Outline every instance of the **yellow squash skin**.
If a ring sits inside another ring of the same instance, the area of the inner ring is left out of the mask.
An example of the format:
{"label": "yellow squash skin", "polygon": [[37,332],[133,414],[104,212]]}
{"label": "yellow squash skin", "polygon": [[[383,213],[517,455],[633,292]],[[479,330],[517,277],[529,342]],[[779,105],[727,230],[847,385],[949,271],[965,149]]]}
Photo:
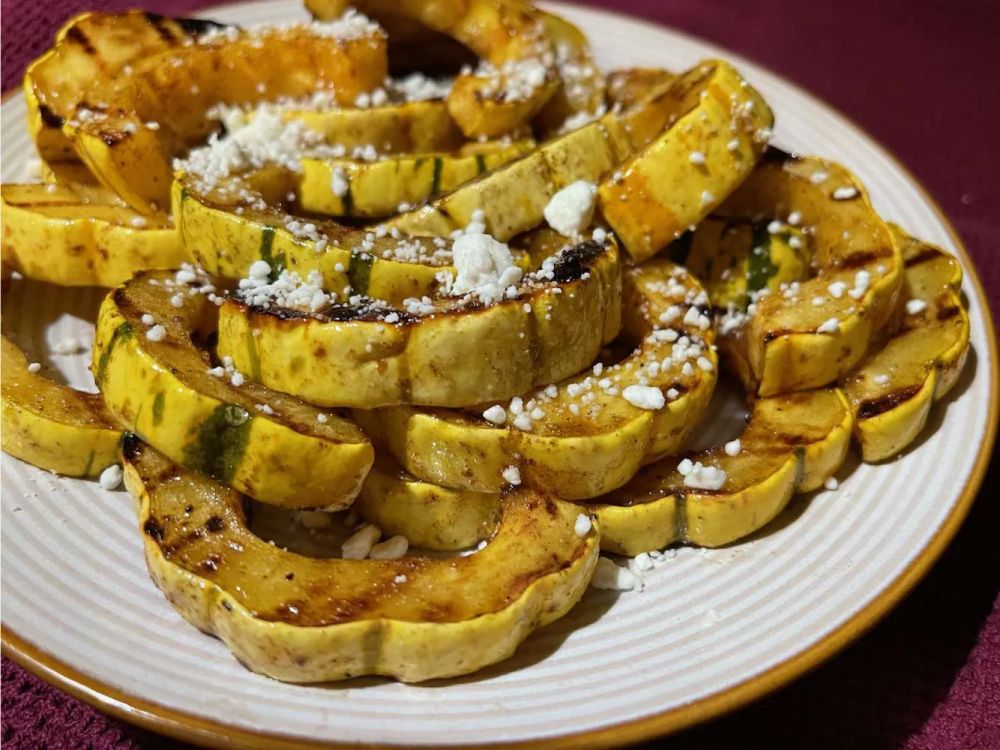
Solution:
{"label": "yellow squash skin", "polygon": [[[314,240],[298,238],[289,231],[283,221],[287,215],[277,207],[262,211],[243,206],[226,194],[201,194],[180,174],[172,188],[173,214],[186,251],[192,259],[212,275],[230,279],[243,278],[254,261],[266,260],[276,272],[279,267],[300,273],[304,279],[313,270],[323,273],[325,289],[341,293],[350,285],[352,293],[363,294],[397,304],[410,297],[434,296],[440,286],[435,274],[449,268],[448,261],[434,259],[436,248],[432,240],[418,238],[398,240],[388,235],[377,238],[373,233],[317,219],[313,224],[329,239],[321,249]],[[271,170],[253,174],[255,187],[264,187],[263,193],[269,200],[294,187],[290,175]],[[418,249],[424,260],[399,260],[401,247]],[[371,250],[361,250],[368,243]]]}
{"label": "yellow squash skin", "polygon": [[[626,483],[643,464],[680,449],[705,412],[716,382],[716,359],[712,346],[714,331],[683,320],[691,307],[707,309],[707,299],[699,284],[688,272],[662,258],[627,270],[623,274],[623,345],[632,353],[596,374],[589,369],[558,383],[554,398],[540,392],[523,394],[522,403],[535,399],[544,413],[526,432],[510,424],[495,426],[481,416],[485,403],[475,413],[403,406],[367,411],[355,410],[352,415],[371,437],[411,474],[433,484],[479,492],[497,492],[503,487],[502,470],[511,465],[519,468],[522,485],[557,494],[564,499],[579,500],[600,496]],[[711,372],[691,365],[686,373],[680,360],[649,375],[645,368],[670,356],[675,344],[657,337],[666,331],[703,342]],[[675,387],[680,393],[660,410],[644,410],[626,401],[620,392],[644,371],[647,384],[665,392]],[[607,377],[618,391],[613,394],[594,385]],[[665,324],[660,318],[669,308],[676,308],[676,316]],[[573,392],[590,394],[585,402]]]}
{"label": "yellow squash skin", "polygon": [[665,128],[640,152],[631,158],[600,184],[598,194],[600,212],[618,236],[628,254],[637,262],[648,258],[706,216],[749,174],[765,147],[773,116],[765,101],[729,64],[722,61],[708,61],[670,81],[657,97],[658,106],[669,113]]}
{"label": "yellow squash skin", "polygon": [[[843,387],[855,414],[854,436],[864,460],[870,462],[885,460],[905,449],[923,430],[933,401],[943,397],[955,383],[965,363],[969,346],[969,318],[960,296],[962,270],[956,259],[939,248],[914,239],[893,224],[892,230],[902,249],[904,283],[900,303],[901,320],[898,331],[881,346],[877,347],[859,367],[846,376]],[[926,309],[912,313],[905,309],[908,300],[920,300],[926,303]]]}
{"label": "yellow squash skin", "polygon": [[631,556],[681,541],[700,546],[715,547],[729,544],[757,530],[777,515],[796,492],[808,492],[821,486],[841,466],[849,446],[853,419],[848,401],[838,388],[786,394],[757,400],[741,440],[743,450],[733,457],[719,447],[686,456],[693,461],[721,468],[728,474],[724,486],[716,491],[687,488],[677,466],[682,456],[668,458],[643,468],[627,485],[585,508],[596,516],[602,527],[602,549]]}
{"label": "yellow squash skin", "polygon": [[[761,396],[825,386],[852,371],[864,357],[874,334],[886,325],[895,308],[902,285],[902,262],[898,241],[874,211],[862,185],[845,169],[835,163],[815,158],[796,157],[770,149],[763,162],[716,212],[722,220],[773,218],[782,221],[794,213],[811,240],[813,277],[801,282],[800,290],[789,294],[770,294],[758,300],[747,322],[720,340],[721,351],[748,390]],[[859,274],[868,276],[869,286],[854,294]],[[845,289],[838,298],[829,289],[833,282],[843,283]],[[830,320],[837,322],[836,330],[817,330]]]}
{"label": "yellow squash skin", "polygon": [[374,145],[380,154],[406,154],[451,151],[460,147],[465,140],[448,113],[445,103],[441,99],[409,102],[392,102],[386,105],[364,108],[348,107],[317,110],[290,110],[285,115],[286,119],[304,122],[311,130],[321,133],[327,143],[343,145],[346,149]]}
{"label": "yellow squash skin", "polygon": [[620,302],[619,268],[616,244],[609,240],[602,243],[589,241],[568,248],[554,270],[554,283],[526,289],[518,299],[506,299],[487,306],[452,306],[446,297],[438,297],[437,313],[416,317],[398,309],[398,322],[384,323],[384,311],[371,316],[342,305],[314,314],[250,306],[238,299],[229,297],[220,310],[218,351],[263,384],[320,405],[371,408],[405,403],[435,406],[470,406],[486,400],[510,398],[539,385],[555,382],[591,364],[606,339],[607,321],[618,321]]}
{"label": "yellow squash skin", "polygon": [[416,479],[402,470],[391,460],[380,456],[366,478],[353,509],[357,510],[363,518],[379,527],[385,536],[404,535],[412,546],[432,550],[452,551],[471,547],[489,536],[496,525],[500,510],[499,494],[450,489]]}
{"label": "yellow squash skin", "polygon": [[104,189],[85,186],[80,188],[49,184],[4,184],[0,189],[2,204],[2,257],[4,262],[28,277],[63,286],[115,286],[141,270],[176,267],[187,258],[178,233],[169,223],[166,215],[145,217],[125,207]]}
{"label": "yellow squash skin", "polygon": [[20,348],[6,337],[1,337],[3,378],[0,382],[0,434],[3,451],[37,467],[66,476],[90,477],[98,475],[111,464],[117,463],[122,431],[98,394],[80,392],[28,370],[28,359]]}
{"label": "yellow squash skin", "polygon": [[[114,191],[131,207],[146,214],[168,206],[172,176],[171,158],[204,141],[216,125],[204,113],[220,100],[232,104],[249,104],[282,96],[301,97],[323,89],[332,89],[340,103],[352,103],[358,94],[382,85],[387,72],[385,35],[378,29],[353,38],[338,39],[311,32],[306,26],[223,35],[136,61],[131,75],[122,78],[107,95],[108,109],[101,116],[81,121],[68,120],[63,129],[72,139],[78,154],[105,186]],[[148,122],[158,123],[155,129],[146,126]]]}
{"label": "yellow squash skin", "polygon": [[[372,446],[353,422],[331,413],[321,423],[319,409],[248,382],[240,386],[232,385],[229,374],[217,378],[208,372],[213,365],[207,351],[196,346],[192,337],[200,337],[212,329],[217,307],[203,294],[187,293],[195,287],[167,284],[173,276],[161,273],[141,274],[109,294],[99,311],[93,370],[106,404],[127,429],[145,439],[175,461],[210,474],[258,500],[287,507],[341,509],[352,503],[374,459]],[[146,335],[151,328],[141,320],[148,313],[166,330],[163,339],[155,342]],[[176,308],[170,300],[179,293],[182,305]]]}
{"label": "yellow squash skin", "polygon": [[499,521],[486,547],[473,555],[445,559],[411,556],[393,560],[352,560],[309,558],[274,547],[248,531],[242,495],[215,481],[177,466],[144,444],[132,440],[124,449],[126,485],[137,499],[147,563],[152,577],[179,613],[193,625],[222,639],[240,662],[252,670],[283,681],[305,683],[381,674],[407,683],[466,674],[509,657],[531,631],[564,615],[584,593],[598,558],[599,542],[596,525],[583,539],[574,530],[578,507],[525,491],[510,494],[503,501]]}
{"label": "yellow squash skin", "polygon": [[431,3],[419,0],[307,0],[306,7],[319,19],[339,16],[349,4],[374,18],[393,17],[411,19],[433,30],[446,34],[469,48],[480,58],[496,67],[523,62],[533,62],[541,67],[543,80],[526,92],[509,90],[506,76],[500,76],[498,82],[476,73],[462,73],[456,79],[447,100],[449,113],[468,138],[499,136],[527,123],[556,92],[558,85],[554,45],[549,26],[531,5],[520,0],[443,0]]}
{"label": "yellow squash skin", "polygon": [[[510,143],[473,144],[455,153],[417,153],[380,159],[374,162],[362,162],[346,159],[302,159],[303,170],[299,184],[299,202],[304,211],[333,216],[384,217],[396,214],[401,205],[416,205],[455,188],[515,159],[532,149],[534,141],[528,139]],[[334,192],[332,184],[335,174],[347,182],[347,192],[341,195]]]}
{"label": "yellow squash skin", "polygon": [[526,155],[447,194],[422,207],[389,220],[386,224],[412,235],[446,236],[469,225],[475,212],[482,211],[487,232],[503,242],[542,223],[544,209],[553,195],[565,186],[580,180],[595,182],[621,162],[633,150],[628,134],[616,116],[608,115],[583,127],[545,142]]}
{"label": "yellow squash skin", "polygon": [[118,13],[86,12],[70,18],[57,33],[53,47],[29,65],[22,83],[28,113],[28,129],[44,162],[55,163],[78,160],[72,142],[64,133],[61,126],[75,114],[76,107],[83,101],[99,102],[112,88],[124,69],[143,58],[180,47],[199,33],[219,25],[212,22],[195,19],[173,19],[137,10]]}

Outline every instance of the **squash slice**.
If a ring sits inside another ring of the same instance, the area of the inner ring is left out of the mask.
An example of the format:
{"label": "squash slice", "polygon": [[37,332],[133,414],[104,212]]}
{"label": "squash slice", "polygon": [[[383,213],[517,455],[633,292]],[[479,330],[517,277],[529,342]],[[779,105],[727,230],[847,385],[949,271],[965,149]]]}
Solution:
{"label": "squash slice", "polygon": [[150,575],[179,613],[193,625],[222,639],[240,662],[252,670],[280,680],[299,683],[343,679],[364,675],[383,675],[410,682],[465,674],[507,658],[533,630],[564,615],[583,595],[598,559],[599,543],[596,526],[582,538],[574,531],[579,507],[525,491],[508,494],[502,502],[499,521],[486,547],[471,556],[446,558],[411,556],[393,560],[349,560],[305,557],[274,547],[248,531],[243,496],[224,485],[178,466],[134,438],[124,448],[126,485],[140,503],[139,517]]}
{"label": "squash slice", "polygon": [[811,243],[813,276],[783,294],[768,294],[759,298],[745,319],[722,327],[731,333],[720,340],[720,351],[749,391],[763,396],[824,386],[841,378],[856,367],[864,356],[874,334],[887,324],[895,308],[902,284],[902,263],[898,241],[874,210],[863,188],[847,170],[832,162],[814,158],[794,157],[773,149],[749,177],[716,212],[722,220],[771,218],[783,223],[791,217],[807,234]]}
{"label": "squash slice", "polygon": [[544,133],[552,133],[573,128],[578,119],[595,119],[606,112],[605,96],[606,84],[604,75],[595,61],[587,37],[578,27],[559,16],[542,11],[538,12],[555,49],[556,64],[559,75],[559,87],[535,118],[533,125]]}
{"label": "squash slice", "polygon": [[551,280],[526,276],[519,285],[519,297],[489,304],[441,296],[430,302],[422,313],[368,301],[336,303],[315,312],[302,312],[273,305],[249,305],[238,295],[228,298],[220,310],[218,351],[263,384],[320,405],[370,408],[404,403],[466,407],[486,400],[510,398],[535,386],[555,382],[590,365],[607,337],[608,320],[617,323],[620,313],[620,289],[617,247],[612,240],[567,245],[553,263]]}
{"label": "squash slice", "polygon": [[893,224],[891,228],[902,249],[904,283],[900,303],[902,318],[899,330],[845,378],[843,386],[855,415],[854,436],[864,460],[869,462],[886,460],[906,448],[922,431],[933,402],[942,398],[955,383],[964,365],[969,350],[969,318],[960,296],[962,269],[956,259],[937,247],[912,238]]}
{"label": "squash slice", "polygon": [[[709,214],[750,172],[764,150],[774,118],[761,96],[725,61],[707,61],[670,81],[655,98],[658,108],[667,113],[667,126],[642,150],[601,183],[598,193],[600,212],[635,261],[645,260]],[[650,125],[632,116],[634,129],[641,131]]]}
{"label": "squash slice", "polygon": [[29,370],[29,362],[20,348],[6,337],[2,337],[2,377],[0,392],[0,420],[3,451],[33,465],[62,475],[86,477],[99,475],[108,466],[118,462],[122,431],[116,420],[106,408],[100,395],[78,391]]}
{"label": "squash slice", "polygon": [[[642,469],[629,483],[594,504],[585,506],[602,524],[602,549],[631,556],[681,542],[713,548],[731,543],[759,529],[779,513],[795,493],[816,490],[840,467],[848,450],[853,420],[849,404],[840,389],[829,388],[757,399],[742,437],[740,452],[734,457],[721,448],[665,459]],[[724,482],[719,489],[711,490],[688,486],[678,467],[683,458],[726,472]]]}
{"label": "squash slice", "polygon": [[527,139],[507,144],[498,141],[481,144],[470,144],[453,153],[417,153],[382,158],[371,163],[345,159],[303,159],[298,198],[299,204],[304,211],[331,216],[382,217],[394,215],[404,206],[417,205],[455,188],[521,156],[534,147],[534,141]]}
{"label": "squash slice", "polygon": [[607,74],[606,85],[606,98],[611,108],[617,108],[624,111],[636,105],[655,91],[661,91],[677,76],[673,73],[661,68],[625,68],[611,71]]}
{"label": "squash slice", "polygon": [[483,63],[477,71],[459,74],[447,99],[450,113],[465,135],[471,138],[500,136],[526,124],[556,92],[558,85],[555,51],[549,28],[538,11],[522,0],[447,0],[431,3],[420,0],[307,0],[306,7],[319,19],[339,16],[350,4],[377,19],[387,16],[411,19],[435,31],[443,32],[468,47],[482,59]]}
{"label": "squash slice", "polygon": [[208,474],[261,501],[288,507],[344,508],[353,501],[373,461],[373,448],[354,423],[336,414],[326,414],[295,399],[248,382],[240,383],[242,375],[222,367],[214,368],[207,350],[195,344],[211,332],[217,313],[216,305],[200,290],[208,291],[206,277],[189,280],[195,273],[183,270],[178,281],[170,274],[152,272],[141,274],[109,294],[99,312],[93,366],[94,374],[107,406],[128,430],[135,433],[181,464]]}
{"label": "squash slice", "polygon": [[366,478],[353,509],[368,521],[379,527],[385,536],[404,535],[412,546],[430,550],[454,551],[468,548],[487,538],[495,527],[500,511],[500,494],[451,489],[419,480],[398,467],[394,462],[380,455]]}
{"label": "squash slice", "polygon": [[115,286],[141,270],[171,268],[180,265],[186,258],[179,235],[166,215],[144,216],[126,207],[112,194],[102,188],[49,184],[4,184],[0,189],[3,261],[27,277],[65,286]]}
{"label": "squash slice", "polygon": [[[426,238],[400,239],[381,231],[367,231],[322,220],[297,219],[283,210],[281,197],[295,189],[295,175],[279,170],[265,169],[247,176],[255,190],[241,198],[239,189],[231,189],[244,182],[234,179],[209,192],[201,192],[184,174],[178,175],[172,190],[173,214],[185,248],[191,258],[213,276],[234,279],[245,276],[254,261],[265,260],[276,274],[281,269],[293,270],[304,277],[311,271],[322,272],[325,289],[340,293],[349,287],[352,293],[366,295],[398,304],[407,298],[436,294],[440,285],[436,274],[450,267],[450,252],[442,253],[443,247]],[[313,233],[291,232],[311,225]],[[262,209],[258,207],[261,200],[268,206]]]}
{"label": "squash slice", "polygon": [[172,173],[171,158],[204,141],[216,126],[205,114],[216,103],[245,104],[284,96],[297,98],[328,88],[341,104],[353,103],[358,94],[369,91],[384,82],[387,70],[384,32],[363,18],[352,13],[324,27],[299,26],[266,28],[256,31],[238,31],[234,29],[199,38],[198,42],[135,62],[130,75],[121,77],[112,91],[103,98],[108,105],[97,111],[81,110],[63,126],[81,158],[104,184],[115,192],[132,208],[146,213],[168,206]]}
{"label": "squash slice", "polygon": [[53,47],[34,61],[26,71],[23,88],[28,114],[28,128],[42,161],[52,163],[78,160],[72,142],[63,132],[62,125],[75,115],[77,106],[86,102],[99,103],[113,89],[116,80],[141,59],[180,47],[203,33],[222,26],[212,21],[182,18],[173,19],[137,10],[118,13],[86,12],[69,19],[57,33]]}
{"label": "squash slice", "polygon": [[[525,414],[539,410],[528,429],[518,423],[509,403],[503,403],[507,422],[499,426],[478,413],[398,406],[369,411],[354,410],[354,417],[371,438],[411,474],[434,484],[468,491],[497,492],[504,486],[503,470],[512,465],[519,469],[521,484],[574,500],[594,498],[626,483],[644,464],[681,448],[707,408],[716,381],[716,363],[710,319],[707,298],[697,281],[686,271],[662,258],[623,272],[623,332],[621,344],[630,353],[621,361],[575,375],[546,390],[525,394],[518,400]],[[641,382],[665,395],[662,409],[645,409],[625,400],[625,387]]]}

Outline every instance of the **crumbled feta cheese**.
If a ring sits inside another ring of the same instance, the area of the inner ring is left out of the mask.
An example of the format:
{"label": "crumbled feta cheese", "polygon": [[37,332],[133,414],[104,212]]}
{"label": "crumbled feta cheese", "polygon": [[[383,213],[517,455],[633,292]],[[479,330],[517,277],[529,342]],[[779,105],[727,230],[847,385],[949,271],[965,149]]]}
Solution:
{"label": "crumbled feta cheese", "polygon": [[321,424],[324,424],[328,422],[328,416],[323,413],[318,413],[316,416],[316,421]]}
{"label": "crumbled feta cheese", "polygon": [[146,313],[141,316],[141,321],[144,325],[149,326],[154,325],[155,321],[154,317],[150,314]]}
{"label": "crumbled feta cheese", "polygon": [[665,400],[663,394],[660,389],[652,386],[634,385],[629,385],[624,390],[622,394],[626,401],[639,408],[649,410],[657,410],[662,409],[665,404]]}
{"label": "crumbled feta cheese", "polygon": [[334,168],[331,179],[331,189],[334,195],[339,198],[343,198],[348,192],[350,185],[344,169],[340,166]]}
{"label": "crumbled feta cheese", "polygon": [[858,194],[858,190],[854,186],[837,187],[833,192],[832,196],[834,200],[847,200],[855,198]]}
{"label": "crumbled feta cheese", "polygon": [[507,466],[502,472],[502,478],[508,483],[512,485],[520,485],[521,481],[521,477],[519,469],[515,466]]}
{"label": "crumbled feta cheese", "polygon": [[836,491],[839,487],[839,483],[837,479],[831,476],[825,480],[824,485],[824,489],[831,491]]}
{"label": "crumbled feta cheese", "polygon": [[787,218],[787,223],[792,226],[797,226],[801,223],[802,219],[802,215],[800,211],[792,211]]}
{"label": "crumbled feta cheese", "polygon": [[487,305],[503,298],[507,287],[516,284],[521,278],[523,271],[513,263],[513,258],[507,245],[486,234],[466,234],[455,240],[452,248],[453,262],[457,273],[451,289],[452,296],[474,295]]}
{"label": "crumbled feta cheese", "polygon": [[405,574],[399,574],[394,577],[394,583],[399,584],[406,583],[408,579]]}
{"label": "crumbled feta cheese", "polygon": [[504,425],[507,420],[507,414],[503,407],[499,405],[495,405],[490,407],[483,412],[483,417],[489,422],[496,425]]}
{"label": "crumbled feta cheese", "polygon": [[141,216],[136,216],[130,219],[131,226],[135,228],[143,228],[148,225],[148,221],[145,217]]}
{"label": "crumbled feta cheese", "polygon": [[545,207],[543,213],[548,224],[562,235],[572,237],[579,235],[592,221],[598,188],[593,183],[581,180],[568,185],[554,194]]}
{"label": "crumbled feta cheese", "polygon": [[918,299],[909,299],[906,304],[906,310],[909,315],[917,315],[924,311],[927,307],[927,303],[925,301]]}
{"label": "crumbled feta cheese", "polygon": [[590,585],[599,589],[626,591],[635,589],[639,583],[639,578],[627,568],[618,565],[611,560],[602,556],[598,560]]}
{"label": "crumbled feta cheese", "polygon": [[715,201],[715,197],[713,193],[707,190],[701,191],[700,199],[701,205],[704,206],[711,204]]}
{"label": "crumbled feta cheese", "polygon": [[577,536],[582,538],[588,535],[592,527],[592,522],[590,516],[581,512],[577,517],[574,526],[574,530]]}
{"label": "crumbled feta cheese", "polygon": [[703,165],[706,163],[706,159],[705,155],[702,151],[694,150],[689,155],[689,162],[694,165]]}
{"label": "crumbled feta cheese", "polygon": [[777,234],[781,232],[784,228],[784,224],[777,220],[772,220],[767,226],[767,230],[769,234]]}
{"label": "crumbled feta cheese", "polygon": [[364,526],[350,537],[344,541],[341,547],[341,551],[343,559],[353,559],[360,560],[366,558],[381,535],[380,529],[376,525],[369,524]]}
{"label": "crumbled feta cheese", "polygon": [[123,471],[120,465],[116,464],[112,464],[103,470],[99,478],[99,483],[102,488],[109,491],[117,489],[121,484],[123,477]]}
{"label": "crumbled feta cheese", "polygon": [[156,324],[146,331],[146,338],[153,342],[160,342],[164,340],[166,336],[166,330],[164,326],[160,324]]}
{"label": "crumbled feta cheese", "polygon": [[826,320],[817,328],[817,333],[834,333],[839,331],[840,327],[840,322],[838,318],[833,317]]}
{"label": "crumbled feta cheese", "polygon": [[633,558],[628,561],[628,569],[634,574],[641,577],[643,573],[647,572],[653,568],[653,563],[650,555],[647,551],[638,554]]}
{"label": "crumbled feta cheese", "polygon": [[237,371],[232,374],[230,381],[233,386],[238,387],[242,386],[245,382],[245,378],[242,373]]}
{"label": "crumbled feta cheese", "polygon": [[742,449],[741,440],[738,438],[724,444],[724,449],[725,453],[730,456],[735,456],[739,455]]}
{"label": "crumbled feta cheese", "polygon": [[31,373],[38,373],[41,369],[41,364],[38,362],[30,362],[27,369]]}
{"label": "crumbled feta cheese", "polygon": [[727,477],[725,470],[712,466],[706,466],[699,462],[693,462],[689,459],[683,459],[678,465],[677,470],[683,477],[683,484],[688,487],[709,490],[720,490],[724,485]]}
{"label": "crumbled feta cheese", "polygon": [[700,369],[706,372],[709,372],[713,371],[714,367],[713,363],[708,358],[703,356],[699,356],[696,361],[696,363]]}
{"label": "crumbled feta cheese", "polygon": [[828,285],[827,289],[831,296],[837,299],[841,298],[847,290],[847,284],[841,281],[835,281]]}
{"label": "crumbled feta cheese", "polygon": [[407,538],[402,535],[396,535],[383,542],[372,546],[368,556],[371,559],[398,559],[404,556],[409,548],[409,543]]}
{"label": "crumbled feta cheese", "polygon": [[827,180],[829,176],[828,172],[822,170],[818,170],[813,172],[810,176],[810,182],[816,185],[821,184]]}
{"label": "crumbled feta cheese", "polygon": [[883,386],[889,384],[891,379],[889,375],[885,374],[878,374],[873,377],[873,381],[878,385]]}

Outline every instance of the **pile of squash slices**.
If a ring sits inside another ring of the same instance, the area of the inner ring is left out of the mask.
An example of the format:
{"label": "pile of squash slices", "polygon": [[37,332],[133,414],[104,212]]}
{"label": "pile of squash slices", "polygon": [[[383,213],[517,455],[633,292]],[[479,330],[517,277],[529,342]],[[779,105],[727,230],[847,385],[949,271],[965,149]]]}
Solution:
{"label": "pile of squash slices", "polygon": [[[764,527],[797,494],[831,487],[853,441],[864,462],[892,459],[920,436],[932,405],[956,383],[969,349],[969,329],[957,259],[877,216],[860,182],[840,164],[771,147],[772,110],[725,60],[706,60],[687,71],[598,69],[585,36],[569,22],[515,0],[305,0],[316,21],[245,28],[138,12],[84,14],[70,20],[24,78],[30,130],[42,164],[39,183],[2,185],[4,284],[27,278],[56,285],[111,287],[98,314],[91,367],[99,394],[76,391],[47,377],[10,338],[3,337],[2,450],[43,469],[114,485],[119,465],[134,498],[150,574],[175,608],[193,625],[222,639],[247,668],[281,680],[304,683],[378,674],[409,682],[466,674],[507,658],[532,631],[568,613],[590,585],[628,589],[637,560],[675,544],[726,546]],[[742,386],[748,410],[743,434],[723,445],[692,451],[692,437],[710,421],[720,376]],[[287,528],[278,543],[261,529],[265,517]]]}

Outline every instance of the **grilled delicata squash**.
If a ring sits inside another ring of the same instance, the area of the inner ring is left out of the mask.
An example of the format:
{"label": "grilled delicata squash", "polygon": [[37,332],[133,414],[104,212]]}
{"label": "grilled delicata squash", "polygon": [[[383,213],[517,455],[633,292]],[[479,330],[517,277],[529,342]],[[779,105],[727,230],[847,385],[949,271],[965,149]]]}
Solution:
{"label": "grilled delicata squash", "polygon": [[[669,81],[653,95],[658,110],[667,112],[667,124],[648,144],[600,184],[598,194],[600,211],[631,257],[638,262],[648,258],[706,216],[750,173],[766,146],[774,116],[764,100],[728,63],[716,60],[703,63]],[[647,126],[641,105],[630,119],[634,133],[641,133]]]}
{"label": "grilled delicata squash", "polygon": [[[399,406],[368,411],[354,410],[354,417],[381,449],[387,450],[410,474],[438,485],[470,491],[497,492],[503,485],[502,471],[509,466],[518,467],[521,485],[555,493],[568,500],[592,499],[623,485],[644,464],[680,449],[708,407],[716,380],[714,337],[707,297],[693,275],[663,258],[624,270],[622,348],[629,353],[621,361],[586,370],[552,386],[523,394],[513,403],[483,404],[476,412]],[[642,383],[662,398],[661,406],[644,408],[628,400],[626,388]]]}
{"label": "grilled delicata squash", "polygon": [[630,109],[655,91],[662,91],[666,85],[676,77],[675,73],[659,68],[625,68],[611,71],[607,74],[606,87],[606,97],[610,107],[616,107],[622,111]]}
{"label": "grilled delicata squash", "polygon": [[306,7],[318,18],[324,19],[339,16],[350,4],[376,19],[388,16],[412,19],[436,31],[443,32],[468,47],[481,58],[482,63],[475,71],[461,74],[456,78],[447,100],[450,113],[465,135],[471,138],[500,136],[526,124],[556,92],[559,82],[555,51],[549,28],[537,10],[523,0],[443,0],[431,3],[419,0],[306,0]]}
{"label": "grilled delicata squash", "polygon": [[[748,120],[738,113],[755,111],[769,122],[770,113],[754,90],[726,63],[720,61],[702,64],[668,84],[653,89],[634,106],[620,113],[611,113],[567,133],[551,138],[523,157],[386,223],[410,234],[445,236],[468,225],[476,211],[484,211],[487,232],[504,242],[543,223],[545,207],[556,192],[577,181],[601,182],[597,200],[613,230],[636,247],[628,251],[637,260],[642,260],[707,213],[714,203],[701,204],[701,193],[711,188],[720,199],[749,171],[763,147],[754,140],[757,129],[749,130],[753,117]],[[636,255],[638,245],[647,244],[644,211],[664,213],[657,200],[689,219],[647,252]],[[629,175],[640,175],[648,169],[671,176],[666,180],[657,178],[655,195],[630,203],[626,194],[638,189]],[[660,165],[658,154],[664,152],[679,160],[676,146],[655,145],[676,129],[685,146],[683,167]],[[696,166],[687,162],[690,150],[708,155],[695,177],[687,173]],[[706,90],[725,92],[723,107],[716,96],[699,96]],[[741,105],[747,102],[762,102],[754,111]],[[735,152],[726,147],[734,140],[739,144]],[[694,200],[694,212],[685,207]],[[688,120],[698,124],[687,130]],[[713,126],[707,128],[702,113]]]}
{"label": "grilled delicata squash", "polygon": [[[851,408],[841,390],[832,388],[791,393],[756,400],[736,456],[720,447],[685,456],[667,458],[643,468],[623,487],[585,508],[597,517],[602,529],[602,549],[632,556],[680,541],[704,547],[718,547],[735,541],[761,528],[782,510],[794,493],[815,490],[841,466],[849,446],[852,423]],[[708,467],[708,473],[724,471],[721,484],[706,482],[707,476],[698,477]],[[688,474],[680,472],[682,460],[694,465]]]}
{"label": "grilled delicata squash", "polygon": [[207,350],[195,344],[211,332],[218,310],[208,295],[207,279],[185,268],[177,275],[153,272],[141,274],[109,293],[99,312],[93,365],[94,375],[108,408],[128,428],[175,461],[218,479],[263,502],[290,507],[344,508],[353,501],[373,460],[373,449],[360,430],[349,420],[243,380],[243,375],[223,366],[214,367]]}
{"label": "grilled delicata squash", "polygon": [[379,527],[385,535],[404,535],[412,546],[432,550],[458,550],[471,547],[489,536],[496,525],[500,510],[499,494],[450,489],[416,479],[397,466],[392,460],[379,455],[372,469],[367,476],[353,508],[359,512],[363,518]]}
{"label": "grilled delicata squash", "polygon": [[29,369],[29,362],[20,348],[6,337],[2,337],[2,388],[0,392],[0,420],[3,451],[33,465],[62,475],[86,477],[98,475],[111,464],[118,462],[122,431],[98,394],[85,393],[57,383]]}
{"label": "grilled delicata squash", "polygon": [[397,308],[376,300],[333,302],[312,313],[267,302],[248,304],[241,293],[227,299],[219,312],[219,352],[256,381],[319,405],[369,408],[405,403],[467,407],[489,399],[508,399],[533,387],[557,381],[588,366],[617,330],[620,312],[620,280],[617,248],[612,239],[568,245],[543,268],[524,277],[516,286],[519,294],[485,305],[480,299],[445,296]]}
{"label": "grilled delicata squash", "polygon": [[129,438],[124,447],[126,485],[140,503],[140,521],[150,575],[182,616],[195,626],[222,639],[240,661],[254,671],[288,682],[317,682],[374,674],[411,682],[465,674],[509,657],[528,633],[564,615],[583,595],[597,561],[599,546],[597,526],[581,538],[574,529],[579,507],[526,491],[510,492],[501,503],[498,523],[483,549],[467,557],[435,558],[412,556],[391,560],[349,560],[305,557],[274,547],[248,531],[243,496],[223,484],[176,465],[140,441]]}
{"label": "grilled delicata squash", "polygon": [[84,185],[4,184],[0,189],[3,261],[27,277],[65,286],[114,286],[141,270],[175,267],[187,259],[179,235],[165,214],[144,216],[128,208],[113,194],[103,188]]}
{"label": "grilled delicata squash", "polygon": [[768,293],[778,293],[810,276],[810,241],[808,235],[797,227],[765,219],[756,221],[739,217],[726,220],[710,217],[699,224],[697,231],[686,233],[669,247],[669,253],[684,256],[686,267],[703,282],[714,308],[724,311],[733,310],[745,311],[754,298],[764,290]]}
{"label": "grilled delicata squash", "polygon": [[823,386],[842,378],[859,364],[872,340],[891,318],[902,287],[902,262],[898,240],[873,209],[860,183],[842,166],[820,159],[793,156],[771,149],[765,159],[715,213],[723,220],[773,218],[778,224],[787,223],[802,227],[810,239],[812,276],[781,293],[761,295],[745,315],[728,316],[721,328],[720,351],[749,391],[762,396]]}
{"label": "grilled delicata squash", "polygon": [[525,139],[506,144],[501,141],[469,144],[452,153],[418,153],[387,157],[371,162],[342,159],[303,158],[298,200],[303,211],[332,216],[385,217],[396,214],[403,207],[422,203],[509,162],[530,151],[535,145],[533,140]]}
{"label": "grilled delicata squash", "polygon": [[884,460],[900,452],[916,438],[925,425],[932,403],[945,395],[955,383],[964,365],[969,347],[969,318],[960,296],[962,270],[956,259],[937,247],[910,237],[897,226],[890,227],[901,248],[904,268],[903,291],[900,300],[902,319],[899,329],[883,346],[877,347],[859,367],[846,376],[843,387],[855,416],[854,436],[864,460],[870,462]]}
{"label": "grilled delicata squash", "polygon": [[79,155],[104,185],[116,192],[132,208],[147,213],[167,207],[172,176],[171,158],[204,141],[216,126],[205,114],[216,103],[243,104],[281,97],[304,97],[322,90],[332,90],[338,102],[353,103],[357,96],[382,84],[386,76],[386,42],[383,30],[353,12],[320,28],[306,26],[272,27],[254,31],[231,30],[200,37],[196,43],[135,61],[130,75],[120,76],[112,90],[102,98],[108,105],[98,110],[80,108],[64,126]]}
{"label": "grilled delicata squash", "polygon": [[28,111],[28,128],[43,162],[52,163],[78,160],[72,142],[62,131],[63,124],[74,117],[77,106],[86,102],[101,102],[121,75],[140,59],[180,47],[199,35],[221,26],[211,21],[183,18],[173,19],[137,10],[118,13],[87,12],[73,17],[57,32],[54,46],[28,66],[22,86]]}

